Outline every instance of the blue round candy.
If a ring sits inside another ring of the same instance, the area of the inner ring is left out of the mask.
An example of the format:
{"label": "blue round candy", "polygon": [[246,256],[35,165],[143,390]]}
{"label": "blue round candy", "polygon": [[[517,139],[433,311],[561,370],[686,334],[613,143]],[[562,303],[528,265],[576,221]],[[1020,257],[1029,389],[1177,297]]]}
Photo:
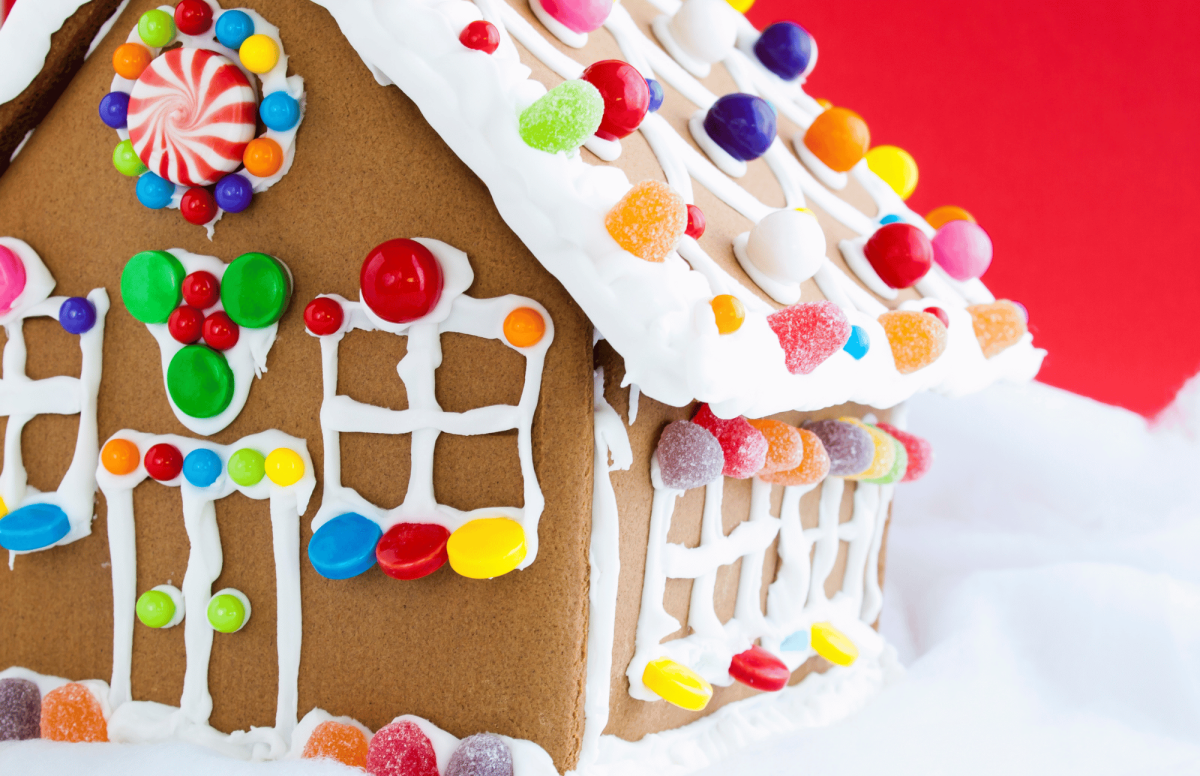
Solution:
{"label": "blue round candy", "polygon": [[139,201],[149,209],[161,209],[169,205],[175,191],[175,184],[151,172],[147,172],[139,176],[136,188],[136,194]]}
{"label": "blue round candy", "polygon": [[649,108],[649,112],[655,112],[659,110],[664,100],[664,92],[660,83],[654,79],[646,79],[650,95]]}
{"label": "blue round candy", "polygon": [[224,467],[221,459],[217,453],[205,448],[196,448],[185,457],[183,465],[183,473],[187,481],[195,487],[204,488],[213,484],[223,472]]}
{"label": "blue round candy", "polygon": [[703,126],[709,137],[734,158],[745,161],[756,159],[766,152],[776,137],[776,118],[774,112],[766,101],[759,97],[741,93],[732,93],[720,97],[707,112]]}
{"label": "blue round candy", "polygon": [[64,511],[56,505],[44,503],[28,504],[12,512],[0,520],[0,547],[12,551],[33,551],[51,546],[67,535],[70,529],[70,522]]}
{"label": "blue round candy", "polygon": [[267,127],[276,131],[283,132],[291,129],[299,122],[299,102],[283,91],[277,91],[266,96],[262,101],[260,107],[260,116]]}
{"label": "blue round candy", "polygon": [[860,360],[869,352],[870,342],[868,333],[861,326],[853,325],[849,338],[843,348],[849,354],[856,360]]}
{"label": "blue round candy", "polygon": [[237,213],[246,209],[249,205],[253,196],[252,184],[243,176],[236,174],[229,174],[222,178],[216,185],[214,191],[214,197],[219,207],[230,213]]}
{"label": "blue round candy", "polygon": [[762,33],[754,46],[755,53],[762,64],[774,74],[785,80],[793,80],[806,73],[815,62],[815,44],[810,34],[795,22],[785,21],[768,26]]}
{"label": "blue round candy", "polygon": [[364,573],[376,563],[376,546],[382,536],[382,531],[376,523],[357,513],[346,513],[330,519],[316,531],[308,546],[308,553],[314,569],[327,579],[346,579]]}
{"label": "blue round candy", "polygon": [[882,217],[879,222],[880,226],[898,222],[902,220],[900,216],[895,214],[889,214]]}
{"label": "blue round candy", "polygon": [[129,95],[119,91],[114,91],[106,94],[102,99],[99,106],[99,115],[103,122],[112,129],[119,129],[127,127],[127,118],[129,99]]}
{"label": "blue round candy", "polygon": [[59,322],[68,333],[80,335],[90,331],[96,322],[96,310],[89,300],[82,297],[70,297],[61,304],[59,312]]}
{"label": "blue round candy", "polygon": [[254,34],[254,23],[248,14],[239,10],[230,10],[222,13],[218,18],[216,24],[216,35],[219,42],[230,49],[238,50],[246,39]]}

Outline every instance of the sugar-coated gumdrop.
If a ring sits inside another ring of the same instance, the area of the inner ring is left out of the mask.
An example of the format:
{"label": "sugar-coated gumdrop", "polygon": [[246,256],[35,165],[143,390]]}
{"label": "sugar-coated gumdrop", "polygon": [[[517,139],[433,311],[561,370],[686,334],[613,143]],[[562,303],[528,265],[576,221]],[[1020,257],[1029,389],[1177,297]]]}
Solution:
{"label": "sugar-coated gumdrop", "polygon": [[965,220],[975,224],[976,220],[972,214],[960,207],[951,205],[937,207],[928,213],[925,218],[928,224],[935,229],[941,228],[944,224],[954,220]]}
{"label": "sugar-coated gumdrop", "polygon": [[435,752],[431,742],[416,723],[406,720],[388,724],[375,733],[368,746],[366,769],[373,776],[439,776]]}
{"label": "sugar-coated gumdrop", "polygon": [[672,422],[662,431],[656,451],[661,479],[665,487],[677,490],[686,490],[705,485],[720,476],[724,467],[724,454],[716,436],[708,430],[692,422],[679,420]]}
{"label": "sugar-coated gumdrop", "polygon": [[27,281],[25,266],[16,253],[0,244],[0,313],[7,313],[24,289]]}
{"label": "sugar-coated gumdrop", "polygon": [[843,417],[838,420],[858,427],[870,434],[873,449],[871,463],[866,470],[854,475],[846,475],[846,479],[872,479],[886,476],[894,467],[896,460],[895,443],[887,434],[876,429],[856,418],[850,417]]}
{"label": "sugar-coated gumdrop", "polygon": [[687,204],[687,223],[685,231],[686,235],[695,239],[699,239],[704,233],[706,226],[706,219],[702,210],[697,206],[693,204]]}
{"label": "sugar-coated gumdrop", "polygon": [[788,372],[795,374],[809,374],[832,355],[843,348],[851,333],[851,326],[845,314],[837,304],[828,301],[795,304],[768,316],[768,323],[777,336],[784,350]]}
{"label": "sugar-coated gumdrop", "polygon": [[100,703],[83,684],[69,683],[46,694],[42,701],[40,728],[40,736],[44,739],[68,742],[108,742],[107,727]]}
{"label": "sugar-coated gumdrop", "polygon": [[799,284],[813,277],[826,260],[826,241],[823,230],[812,211],[805,208],[778,210],[761,219],[750,231],[746,246],[746,255],[752,264],[771,279],[784,283]]}
{"label": "sugar-coated gumdrop", "polygon": [[447,542],[451,535],[450,531],[443,526],[431,523],[399,523],[388,530],[379,541],[376,550],[376,557],[382,571],[393,578],[404,580],[413,580],[429,575],[443,566],[447,560]]}
{"label": "sugar-coated gumdrop", "polygon": [[816,63],[817,55],[816,45],[809,33],[798,24],[788,21],[782,21],[771,25],[765,28],[754,45],[754,52],[761,63],[774,74],[785,80],[794,80],[810,72]]}
{"label": "sugar-coated gumdrop", "polygon": [[168,331],[174,340],[183,344],[192,344],[197,342],[203,334],[204,316],[202,312],[196,308],[186,305],[182,305],[172,311],[167,321]]}
{"label": "sugar-coated gumdrop", "polygon": [[878,319],[887,336],[897,370],[902,374],[912,373],[934,362],[945,350],[948,336],[946,328],[937,317],[928,313],[908,310],[896,310],[883,313]]}
{"label": "sugar-coated gumdrop", "polygon": [[369,748],[366,736],[357,727],[332,720],[328,720],[316,726],[309,737],[302,752],[302,759],[330,759],[348,766],[362,769],[366,768]]}
{"label": "sugar-coated gumdrop", "polygon": [[754,646],[734,656],[728,670],[731,677],[740,683],[761,691],[773,692],[783,690],[790,678],[790,672],[787,666],[777,657],[759,646]]}
{"label": "sugar-coated gumdrop", "polygon": [[499,31],[494,24],[485,20],[477,20],[469,23],[460,34],[459,40],[462,45],[469,49],[480,51],[489,55],[494,53],[498,48],[500,41]]}
{"label": "sugar-coated gumdrop", "polygon": [[768,442],[768,450],[765,463],[758,473],[761,475],[793,470],[802,463],[804,455],[803,439],[798,429],[784,422],[766,419],[747,421],[761,432]]}
{"label": "sugar-coated gumdrop", "polygon": [[829,475],[845,477],[858,474],[866,470],[872,463],[874,456],[874,443],[870,434],[864,429],[854,425],[835,420],[820,420],[806,423],[804,428],[819,437],[829,457],[830,463]]}
{"label": "sugar-coated gumdrop", "polygon": [[406,323],[419,319],[432,311],[440,300],[444,282],[443,272],[440,263],[430,250],[417,241],[409,239],[393,239],[376,246],[364,260],[360,274],[360,287],[363,300],[374,313],[384,320],[393,323]]}
{"label": "sugar-coated gumdrop", "polygon": [[984,229],[971,221],[963,220],[953,220],[941,226],[931,241],[935,260],[949,276],[957,280],[964,281],[980,277],[989,268],[993,255],[993,247],[990,237]]}
{"label": "sugar-coated gumdrop", "polygon": [[445,771],[445,776],[513,776],[514,771],[512,754],[507,744],[499,736],[489,733],[478,733],[462,740],[451,756]]}
{"label": "sugar-coated gumdrop", "polygon": [[846,635],[827,622],[813,623],[811,630],[811,640],[812,648],[822,657],[837,665],[846,666],[853,664],[858,656],[858,649]]}
{"label": "sugar-coated gumdrop", "polygon": [[29,680],[13,677],[0,680],[0,741],[33,739],[39,737],[40,730],[41,700],[40,692],[36,684]]}
{"label": "sugar-coated gumdrop", "polygon": [[878,433],[887,434],[890,443],[894,451],[894,462],[890,470],[880,477],[874,478],[864,478],[863,481],[872,484],[893,484],[897,482],[901,482],[906,475],[908,466],[908,458],[907,451],[903,444],[893,436],[874,425],[874,430]]}
{"label": "sugar-coated gumdrop", "polygon": [[975,335],[986,358],[991,358],[1020,341],[1027,331],[1026,317],[1016,303],[1006,300],[999,300],[993,303],[972,305],[967,308],[971,316]]}
{"label": "sugar-coated gumdrop", "polygon": [[847,172],[864,157],[870,146],[870,134],[866,123],[858,114],[845,108],[832,107],[819,114],[806,131],[803,140],[804,145],[829,168],[837,172]]}
{"label": "sugar-coated gumdrop", "polygon": [[687,710],[698,711],[706,707],[712,696],[713,691],[711,685],[693,670],[664,656],[650,661],[644,670],[642,679],[647,688],[669,703]]}
{"label": "sugar-coated gumdrop", "polygon": [[909,288],[926,275],[932,267],[934,252],[930,241],[919,228],[902,221],[880,226],[863,247],[864,254],[875,271],[888,286],[895,289]]}
{"label": "sugar-coated gumdrop", "polygon": [[530,147],[550,153],[571,152],[578,148],[599,128],[604,116],[604,101],[600,92],[594,85],[582,80],[568,80],[558,85],[522,111],[519,122],[519,131],[522,138]]}
{"label": "sugar-coated gumdrop", "polygon": [[613,3],[609,0],[541,0],[542,7],[546,13],[572,31],[578,33],[586,33],[599,29],[611,12]]}
{"label": "sugar-coated gumdrop", "polygon": [[757,159],[767,151],[776,138],[777,120],[774,111],[766,101],[758,96],[740,93],[722,95],[708,110],[703,123],[705,131],[714,142],[735,159],[745,161]]}
{"label": "sugar-coated gumdrop", "polygon": [[908,199],[917,186],[919,174],[915,160],[908,152],[895,146],[884,145],[871,148],[865,155],[869,169],[885,182],[902,199]]}
{"label": "sugar-coated gumdrop", "polygon": [[819,483],[829,475],[831,466],[830,458],[820,438],[809,429],[798,429],[803,443],[803,457],[801,463],[793,469],[760,475],[761,479],[765,482],[787,486],[812,485]]}
{"label": "sugar-coated gumdrop", "polygon": [[643,181],[634,185],[608,213],[605,220],[606,230],[623,249],[647,261],[660,262],[674,249],[685,232],[687,224],[687,209],[682,197],[666,184],[658,181]]}
{"label": "sugar-coated gumdrop", "polygon": [[745,319],[745,308],[743,304],[737,297],[727,294],[723,294],[715,297],[710,301],[719,334],[730,334],[740,329]]}
{"label": "sugar-coated gumdrop", "polygon": [[701,404],[693,420],[694,423],[706,429],[716,437],[722,449],[724,456],[723,475],[740,479],[749,478],[761,470],[766,461],[769,445],[766,437],[743,417],[738,417],[726,420],[717,417],[707,404]]}
{"label": "sugar-coated gumdrop", "polygon": [[460,575],[474,579],[488,579],[500,576],[513,570],[526,558],[527,546],[523,527],[515,521],[508,518],[483,518],[470,521],[456,529],[447,542],[446,549],[451,567]]}
{"label": "sugar-coated gumdrop", "polygon": [[929,470],[933,461],[933,449],[931,443],[922,438],[885,423],[878,423],[879,428],[894,437],[904,448],[907,454],[908,464],[906,472],[900,482],[911,482],[921,479]]}
{"label": "sugar-coated gumdrop", "polygon": [[923,311],[935,316],[945,327],[949,328],[950,324],[949,316],[943,308],[935,306],[925,307]]}
{"label": "sugar-coated gumdrop", "polygon": [[621,60],[602,60],[589,65],[583,72],[582,79],[594,85],[599,91],[604,102],[603,119],[595,134],[602,139],[612,140],[626,137],[638,128],[648,111],[650,98],[649,88],[644,77],[630,64]]}

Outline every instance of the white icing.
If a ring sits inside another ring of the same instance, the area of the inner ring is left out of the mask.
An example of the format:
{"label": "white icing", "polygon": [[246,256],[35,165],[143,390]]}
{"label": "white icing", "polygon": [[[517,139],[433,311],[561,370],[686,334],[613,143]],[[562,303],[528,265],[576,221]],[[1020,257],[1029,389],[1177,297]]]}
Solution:
{"label": "white icing", "polygon": [[210,598],[210,602],[219,596],[226,595],[232,596],[240,601],[244,609],[244,617],[242,623],[234,633],[240,631],[250,620],[252,611],[250,602],[247,596],[240,591],[234,588],[224,588],[212,594]]}
{"label": "white icing", "polygon": [[15,160],[20,153],[31,138],[35,130],[34,129],[30,129],[14,149],[10,157],[10,163]]}
{"label": "white icing", "polygon": [[693,114],[688,123],[689,131],[696,142],[720,170],[731,177],[736,178],[744,177],[748,170],[747,162],[734,157],[713,140],[704,127],[704,123],[707,113],[707,109],[699,109]]}
{"label": "white icing", "polygon": [[722,60],[734,49],[737,34],[736,23],[737,12],[722,0],[686,0],[674,14],[659,16],[653,21],[652,28],[665,49],[686,69],[697,78],[707,78],[713,64]]}
{"label": "white icing", "polygon": [[0,105],[15,98],[29,86],[40,72],[50,51],[52,34],[60,29],[63,23],[79,9],[87,0],[35,0],[16,4],[0,28]]}
{"label": "white icing", "polygon": [[619,158],[622,150],[621,142],[617,139],[611,140],[603,139],[594,135],[585,140],[584,146],[595,155],[603,161],[608,162],[612,162]]}
{"label": "white icing", "polygon": [[859,237],[852,240],[840,240],[839,249],[848,266],[863,283],[873,292],[881,297],[891,300],[898,298],[899,292],[883,281],[865,255],[865,247],[868,237]]}

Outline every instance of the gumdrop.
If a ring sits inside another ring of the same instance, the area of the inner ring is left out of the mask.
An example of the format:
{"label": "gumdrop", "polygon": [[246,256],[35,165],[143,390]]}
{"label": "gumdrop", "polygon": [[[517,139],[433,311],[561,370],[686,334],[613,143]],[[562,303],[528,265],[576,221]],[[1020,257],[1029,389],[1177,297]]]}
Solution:
{"label": "gumdrop", "polygon": [[514,770],[512,754],[507,744],[499,736],[489,733],[480,733],[463,739],[450,758],[444,776],[513,776]]}
{"label": "gumdrop", "polygon": [[803,460],[798,466],[790,470],[761,475],[760,478],[765,482],[787,486],[815,485],[825,479],[830,474],[831,460],[820,438],[809,429],[798,429],[803,443]]}
{"label": "gumdrop", "polygon": [[[908,458],[907,451],[903,444],[888,433],[888,439],[894,450],[894,463],[890,470],[885,474],[877,478],[864,479],[863,481],[872,484],[892,484],[903,481],[908,469]],[[877,427],[872,427],[880,433],[887,433]]]}
{"label": "gumdrop", "polygon": [[869,433],[858,426],[835,420],[820,420],[806,423],[804,428],[819,437],[829,457],[830,463],[829,474],[833,476],[852,476],[865,471],[872,463],[874,456],[874,442]]}
{"label": "gumdrop", "polygon": [[605,220],[606,230],[624,250],[647,261],[661,262],[676,246],[687,229],[687,209],[682,197],[666,184],[658,181],[642,181],[632,187],[608,213]]}
{"label": "gumdrop", "polygon": [[761,432],[768,442],[768,450],[765,463],[759,472],[760,476],[776,472],[792,470],[802,463],[804,455],[804,444],[799,430],[789,424],[778,421],[764,419],[762,420],[748,420],[750,424]]}
{"label": "gumdrop", "polygon": [[751,648],[734,656],[728,670],[731,677],[740,683],[762,691],[772,692],[783,690],[790,678],[790,670],[779,658],[758,646],[752,646]]}
{"label": "gumdrop", "polygon": [[902,374],[910,374],[934,362],[945,350],[948,336],[946,328],[937,317],[929,313],[906,310],[884,312],[878,319],[887,336],[897,370]]}
{"label": "gumdrop", "polygon": [[854,425],[866,431],[871,437],[873,447],[872,462],[866,470],[856,475],[846,475],[850,479],[874,479],[886,476],[893,468],[896,462],[895,444],[893,440],[885,433],[853,417],[841,417],[839,421]]}
{"label": "gumdrop", "polygon": [[766,437],[743,417],[726,420],[718,418],[711,410],[707,404],[702,404],[693,419],[694,423],[706,429],[716,437],[724,453],[724,466],[722,474],[742,480],[748,478],[760,471],[765,463],[769,446]]}
{"label": "gumdrop", "polygon": [[721,476],[724,466],[724,453],[716,437],[706,429],[690,421],[675,421],[665,428],[660,438],[656,452],[662,482],[665,487],[677,490],[686,490],[704,485]]}
{"label": "gumdrop", "polygon": [[351,767],[362,768],[367,767],[368,747],[367,738],[358,727],[330,720],[321,723],[313,731],[304,747],[302,754],[303,759],[330,759]]}
{"label": "gumdrop", "polygon": [[600,126],[604,113],[604,102],[600,92],[594,85],[582,80],[571,80],[559,84],[522,111],[519,121],[519,134],[529,146],[549,153],[572,152],[581,146]]}
{"label": "gumdrop", "polygon": [[41,696],[37,685],[28,680],[19,678],[7,678],[0,681],[0,741],[33,739],[39,737],[41,710]]}
{"label": "gumdrop", "polygon": [[431,742],[414,722],[405,720],[391,723],[378,731],[369,743],[366,764],[367,771],[374,776],[439,776],[435,752]]}
{"label": "gumdrop", "polygon": [[1016,304],[1008,300],[999,300],[993,303],[968,306],[967,310],[971,315],[976,338],[986,358],[991,358],[1020,341],[1027,331],[1026,318]]}
{"label": "gumdrop", "polygon": [[793,374],[809,374],[828,358],[842,349],[850,337],[851,325],[841,308],[829,301],[796,304],[768,316],[768,323],[778,338],[785,352],[787,370]]}
{"label": "gumdrop", "polygon": [[931,443],[922,438],[885,423],[879,423],[878,427],[896,439],[903,447],[907,453],[908,465],[901,482],[911,482],[921,479],[929,470],[933,461],[933,449]]}
{"label": "gumdrop", "polygon": [[46,694],[42,702],[40,729],[41,738],[67,742],[108,742],[107,726],[100,704],[95,697],[83,684],[69,683]]}

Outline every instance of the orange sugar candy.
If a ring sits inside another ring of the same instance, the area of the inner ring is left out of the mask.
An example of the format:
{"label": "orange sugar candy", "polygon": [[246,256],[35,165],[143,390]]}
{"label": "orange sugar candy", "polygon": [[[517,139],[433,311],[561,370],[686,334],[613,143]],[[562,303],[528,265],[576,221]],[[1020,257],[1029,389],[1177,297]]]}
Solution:
{"label": "orange sugar candy", "polygon": [[768,450],[764,467],[757,473],[760,475],[791,470],[802,464],[804,456],[804,445],[799,429],[780,421],[762,419],[764,420],[749,420],[750,425],[762,433],[768,443]]}
{"label": "orange sugar candy", "polygon": [[827,166],[837,172],[847,172],[863,158],[870,146],[870,134],[866,123],[858,114],[846,108],[832,107],[819,114],[804,134],[804,145]]}
{"label": "orange sugar candy", "polygon": [[330,759],[351,767],[366,769],[368,750],[368,742],[361,730],[354,726],[330,720],[321,723],[313,731],[304,747],[302,754],[303,759]]}
{"label": "orange sugar candy", "polygon": [[935,229],[938,229],[946,223],[957,220],[965,220],[976,224],[976,219],[967,211],[959,206],[947,205],[936,208],[928,213],[925,218],[928,224]]}
{"label": "orange sugar candy", "polygon": [[843,478],[850,480],[868,480],[881,478],[888,474],[895,465],[896,455],[895,446],[892,439],[885,433],[853,417],[839,417],[839,421],[852,424],[861,428],[870,434],[874,447],[873,459],[871,465],[864,471],[854,475],[847,475]]}
{"label": "orange sugar candy", "polygon": [[806,429],[795,429],[799,432],[803,446],[803,457],[801,463],[793,469],[759,475],[764,482],[788,486],[811,485],[821,482],[829,474],[831,463],[829,456],[819,437],[814,433]]}
{"label": "orange sugar candy", "polygon": [[41,711],[40,734],[43,739],[68,742],[108,742],[107,725],[100,704],[93,694],[82,684],[69,683],[46,694],[42,701]]}
{"label": "orange sugar candy", "polygon": [[121,45],[114,51],[112,63],[114,70],[120,77],[130,80],[136,80],[149,65],[152,58],[148,49],[137,43],[126,43]]}
{"label": "orange sugar candy", "polygon": [[884,329],[890,345],[897,370],[902,374],[910,374],[932,363],[944,352],[947,342],[947,330],[937,317],[929,313],[903,310],[885,312],[877,319]]}
{"label": "orange sugar candy", "polygon": [[999,300],[992,303],[969,306],[967,309],[971,316],[976,337],[986,358],[992,358],[1016,343],[1025,335],[1027,328],[1025,318],[1015,304],[1007,300]]}
{"label": "orange sugar candy", "polygon": [[647,261],[660,262],[674,249],[684,234],[687,226],[687,209],[682,197],[667,185],[658,181],[642,181],[634,186],[607,214],[605,224],[608,232],[623,249]]}

